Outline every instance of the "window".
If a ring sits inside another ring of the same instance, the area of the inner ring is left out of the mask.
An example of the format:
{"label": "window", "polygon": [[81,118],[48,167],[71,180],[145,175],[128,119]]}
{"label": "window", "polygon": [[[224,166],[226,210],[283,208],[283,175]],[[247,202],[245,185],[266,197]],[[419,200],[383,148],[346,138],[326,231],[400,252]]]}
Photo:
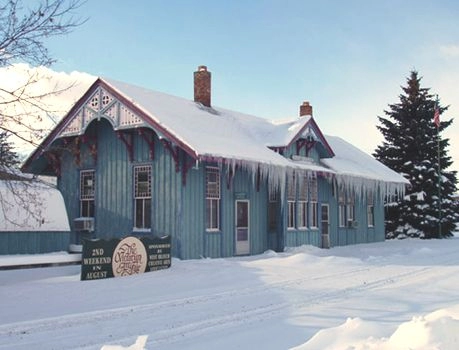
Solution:
{"label": "window", "polygon": [[310,227],[313,228],[317,228],[318,226],[318,203],[316,202],[311,202],[310,205],[310,214],[311,212]]}
{"label": "window", "polygon": [[339,190],[338,201],[339,221],[339,227],[345,227],[346,225],[346,212],[345,207],[346,209],[345,202],[345,194],[344,190]]}
{"label": "window", "polygon": [[352,193],[347,195],[347,204],[346,208],[347,214],[347,219],[348,227],[353,227],[353,225],[355,218],[354,196],[354,195]]}
{"label": "window", "polygon": [[343,204],[339,204],[339,227],[345,227],[346,225],[346,216],[345,205]]}
{"label": "window", "polygon": [[218,231],[220,228],[220,172],[219,168],[207,167],[206,170],[206,231]]}
{"label": "window", "polygon": [[310,180],[310,227],[315,228],[319,227],[318,226],[318,184],[317,177],[312,177]]}
{"label": "window", "polygon": [[84,170],[80,172],[80,217],[94,217],[94,206],[95,184],[95,170]]}
{"label": "window", "polygon": [[299,217],[298,218],[298,228],[303,228],[303,229],[307,227],[307,211],[308,189],[308,178],[304,175],[299,183],[298,200]]}
{"label": "window", "polygon": [[368,227],[374,227],[374,202],[373,193],[368,193],[367,198],[367,219]]}
{"label": "window", "polygon": [[288,213],[287,222],[287,229],[291,229],[295,228],[296,214],[296,183],[294,175],[287,184],[287,198],[288,210],[287,215]]}
{"label": "window", "polygon": [[299,209],[298,228],[305,229],[307,226],[307,202],[305,201],[299,201],[298,204]]}
{"label": "window", "polygon": [[270,189],[269,192],[268,214],[268,227],[270,231],[274,231],[277,230],[278,223],[277,219],[278,215],[278,202],[277,191],[273,189]]}
{"label": "window", "polygon": [[287,227],[288,229],[292,229],[295,228],[295,217],[296,205],[295,201],[288,201],[288,223]]}
{"label": "window", "polygon": [[134,166],[134,202],[135,220],[134,227],[138,229],[147,229],[151,228],[151,172],[152,174],[151,166]]}

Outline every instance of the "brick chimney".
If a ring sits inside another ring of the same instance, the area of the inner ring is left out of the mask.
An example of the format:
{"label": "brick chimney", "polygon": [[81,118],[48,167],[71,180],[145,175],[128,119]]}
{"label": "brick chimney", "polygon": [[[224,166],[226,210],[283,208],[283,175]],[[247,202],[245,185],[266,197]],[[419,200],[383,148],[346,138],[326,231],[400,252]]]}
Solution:
{"label": "brick chimney", "polygon": [[312,116],[313,114],[312,107],[309,103],[308,101],[304,101],[302,105],[300,105],[300,111],[299,113],[300,117],[309,115]]}
{"label": "brick chimney", "polygon": [[198,67],[197,71],[194,72],[194,101],[200,103],[205,106],[210,107],[211,105],[211,72],[207,71],[207,67],[202,65]]}

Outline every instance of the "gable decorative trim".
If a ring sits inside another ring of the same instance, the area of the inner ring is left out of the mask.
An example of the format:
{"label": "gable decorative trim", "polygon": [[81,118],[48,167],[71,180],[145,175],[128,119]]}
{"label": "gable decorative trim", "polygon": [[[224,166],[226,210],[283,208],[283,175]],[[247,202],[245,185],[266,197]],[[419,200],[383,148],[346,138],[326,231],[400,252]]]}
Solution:
{"label": "gable decorative trim", "polygon": [[135,127],[142,127],[146,125],[142,118],[102,87],[98,87],[75,113],[68,120],[58,137],[63,137],[83,135],[88,125],[94,120],[99,120],[103,118],[107,119],[111,124],[115,131],[125,129],[129,129]]}

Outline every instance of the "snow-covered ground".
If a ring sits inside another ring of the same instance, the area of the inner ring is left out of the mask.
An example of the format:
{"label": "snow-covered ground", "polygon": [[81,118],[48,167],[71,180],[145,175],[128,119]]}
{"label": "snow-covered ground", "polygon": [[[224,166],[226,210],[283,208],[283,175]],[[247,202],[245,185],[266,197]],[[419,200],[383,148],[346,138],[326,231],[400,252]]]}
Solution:
{"label": "snow-covered ground", "polygon": [[406,240],[344,247],[322,250],[311,247],[303,247],[279,254],[271,252],[252,257],[182,261],[174,259],[170,269],[128,277],[91,281],[79,281],[80,266],[72,266],[0,271],[0,349],[117,349],[146,341],[145,349],[303,349],[439,349],[459,349],[459,237],[442,240]]}

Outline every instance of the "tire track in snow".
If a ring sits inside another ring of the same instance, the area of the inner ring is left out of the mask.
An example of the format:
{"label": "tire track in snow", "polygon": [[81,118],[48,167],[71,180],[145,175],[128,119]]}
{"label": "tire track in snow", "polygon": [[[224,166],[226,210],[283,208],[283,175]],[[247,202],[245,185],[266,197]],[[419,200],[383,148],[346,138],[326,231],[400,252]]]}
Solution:
{"label": "tire track in snow", "polygon": [[[186,308],[187,306],[206,303],[211,304],[249,295],[257,295],[261,300],[266,292],[275,293],[276,288],[287,289],[291,286],[306,283],[332,280],[337,277],[346,277],[359,276],[363,271],[372,276],[379,276],[378,271],[383,271],[388,266],[371,265],[346,271],[317,276],[309,276],[216,293],[209,295],[203,295],[187,298],[181,298],[167,301],[106,310],[95,311],[3,325],[0,326],[0,337],[23,337],[56,329],[66,329],[85,325],[89,322],[97,324],[111,321],[121,318],[136,317],[140,313],[149,317],[154,318],[165,309]],[[237,325],[259,322],[274,317],[288,309],[338,302],[344,299],[349,295],[377,289],[383,286],[404,282],[419,276],[437,267],[433,266],[405,266],[408,271],[392,274],[346,287],[290,300],[289,302],[271,303],[252,307],[248,306],[236,309],[229,313],[213,315],[209,317],[184,324],[172,324],[151,334],[148,346],[171,343],[213,331],[220,330]],[[105,343],[96,344],[97,340],[93,343],[89,338],[87,344],[81,344],[76,348],[94,348]],[[454,262],[447,255],[456,255],[456,252],[443,256],[440,263]],[[130,340],[133,336],[124,336],[119,338],[112,338],[113,342]],[[10,348],[5,345],[0,345],[0,348]]]}
{"label": "tire track in snow", "polygon": [[63,327],[69,327],[80,324],[84,324],[89,321],[102,321],[108,318],[119,318],[140,311],[157,311],[168,308],[182,307],[188,305],[220,300],[239,296],[252,295],[258,292],[265,292],[272,288],[281,287],[286,288],[286,287],[308,281],[316,281],[334,278],[341,276],[354,275],[364,271],[368,271],[371,269],[366,267],[343,272],[338,272],[330,274],[311,277],[310,276],[263,284],[251,287],[248,287],[205,295],[181,298],[148,304],[144,304],[111,309],[94,311],[60,316],[8,324],[0,325],[0,336],[7,334],[28,334],[37,331],[56,328],[56,326]]}

